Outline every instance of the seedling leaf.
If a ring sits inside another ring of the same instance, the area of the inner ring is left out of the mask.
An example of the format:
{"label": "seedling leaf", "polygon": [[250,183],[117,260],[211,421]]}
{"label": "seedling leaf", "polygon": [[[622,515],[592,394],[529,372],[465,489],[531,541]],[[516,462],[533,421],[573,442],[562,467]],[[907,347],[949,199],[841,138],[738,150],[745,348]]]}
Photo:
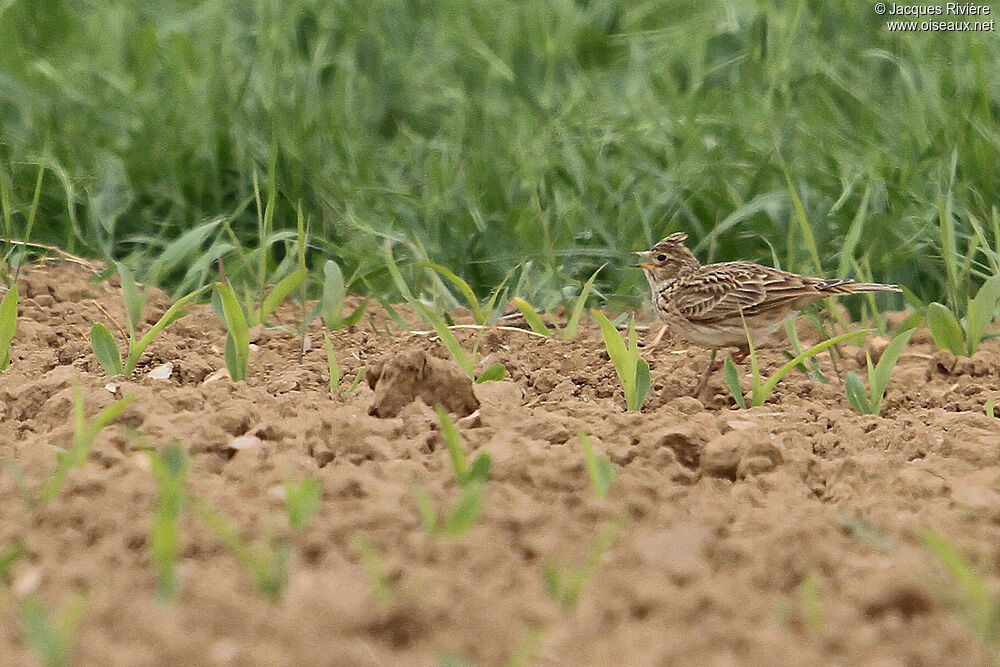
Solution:
{"label": "seedling leaf", "polygon": [[583,447],[585,462],[595,493],[600,498],[605,498],[610,487],[614,480],[615,474],[614,468],[607,456],[594,454],[592,441],[586,433],[581,430],[578,435]]}
{"label": "seedling leaf", "polygon": [[727,356],[724,363],[725,379],[727,386],[737,405],[742,409],[747,409],[744,395],[740,383],[739,372],[731,357]]}
{"label": "seedling leaf", "polygon": [[576,335],[581,315],[587,299],[597,276],[600,272],[607,264],[604,264],[595,271],[586,282],[575,302],[569,319],[567,323],[560,333],[560,337],[564,339],[571,339]]}
{"label": "seedling leaf", "polygon": [[958,320],[950,310],[940,303],[932,302],[925,308],[925,319],[934,341],[938,348],[948,350],[957,355],[962,355],[965,350],[964,336]]}
{"label": "seedling leaf", "polygon": [[285,485],[287,504],[287,511],[289,527],[297,531],[304,527],[319,508],[321,501],[321,485],[315,478],[307,478],[296,484],[286,480]]}
{"label": "seedling leaf", "polygon": [[502,364],[497,363],[492,365],[481,373],[479,377],[475,381],[476,384],[492,381],[502,381],[506,374],[506,367]]}
{"label": "seedling leaf", "polygon": [[[845,390],[847,399],[852,408],[859,414],[872,414],[872,409],[869,403],[867,393],[863,384],[858,375],[853,371],[849,371],[844,378]],[[872,378],[869,378],[870,383]]]}
{"label": "seedling leaf", "polygon": [[280,280],[270,292],[263,300],[255,318],[258,323],[264,323],[281,303],[295,290],[305,277],[306,271],[300,268]]}
{"label": "seedling leaf", "polygon": [[475,525],[481,512],[483,499],[483,484],[477,481],[465,486],[445,523],[444,534],[450,537],[457,537],[464,534]]}
{"label": "seedling leaf", "polygon": [[551,336],[552,332],[542,319],[533,306],[525,300],[519,297],[514,297],[513,301],[521,313],[531,330],[546,337]]}
{"label": "seedling leaf", "polygon": [[93,352],[99,363],[108,375],[113,376],[125,374],[120,351],[116,342],[109,329],[103,323],[95,322],[92,326],[90,335]]}
{"label": "seedling leaf", "polygon": [[18,313],[18,287],[16,282],[13,282],[0,302],[0,370],[5,370],[9,365],[9,359],[10,345],[16,332]]}

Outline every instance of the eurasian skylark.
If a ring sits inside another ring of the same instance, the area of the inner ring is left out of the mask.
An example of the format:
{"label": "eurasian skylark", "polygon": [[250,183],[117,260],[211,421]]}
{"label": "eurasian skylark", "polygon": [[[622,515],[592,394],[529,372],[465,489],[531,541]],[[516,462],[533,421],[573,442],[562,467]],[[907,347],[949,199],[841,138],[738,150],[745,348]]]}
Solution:
{"label": "eurasian skylark", "polygon": [[744,322],[754,343],[776,333],[786,317],[796,314],[804,306],[830,296],[871,292],[901,292],[897,286],[872,283],[856,283],[850,279],[825,279],[804,276],[748,262],[737,261],[703,265],[684,244],[687,234],[679,232],[668,236],[647,251],[635,253],[645,261],[637,266],[643,269],[652,291],[654,308],[671,332],[685,341],[712,350],[711,360],[695,391],[695,395],[702,395],[710,377],[722,364],[714,362],[717,350],[724,347],[737,347],[739,356],[733,361],[741,361],[749,352]]}

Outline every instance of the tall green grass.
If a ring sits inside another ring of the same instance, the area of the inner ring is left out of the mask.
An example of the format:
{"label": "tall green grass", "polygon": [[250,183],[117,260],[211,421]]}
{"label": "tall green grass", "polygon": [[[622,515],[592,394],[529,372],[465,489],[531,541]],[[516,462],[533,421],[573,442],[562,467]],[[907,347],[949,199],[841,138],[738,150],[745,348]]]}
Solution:
{"label": "tall green grass", "polygon": [[51,1],[0,3],[0,187],[5,235],[57,243],[76,253],[130,255],[142,278],[185,292],[212,281],[218,255],[256,284],[280,269],[295,249],[296,207],[300,200],[310,227],[309,265],[317,270],[328,255],[380,296],[397,297],[379,248],[389,239],[418,293],[434,281],[416,263],[434,261],[466,279],[478,294],[487,294],[516,266],[525,263],[521,294],[543,309],[569,300],[562,288],[579,284],[606,260],[596,291],[632,302],[646,290],[639,272],[624,270],[628,251],[649,246],[670,229],[691,231],[703,258],[772,260],[769,242],[785,268],[835,275],[862,267],[876,280],[906,284],[922,299],[958,304],[993,267],[1000,241],[997,209],[1000,155],[1000,44],[993,33],[889,33],[870,6],[838,0],[802,0],[786,3],[594,0],[440,0],[184,2]]}

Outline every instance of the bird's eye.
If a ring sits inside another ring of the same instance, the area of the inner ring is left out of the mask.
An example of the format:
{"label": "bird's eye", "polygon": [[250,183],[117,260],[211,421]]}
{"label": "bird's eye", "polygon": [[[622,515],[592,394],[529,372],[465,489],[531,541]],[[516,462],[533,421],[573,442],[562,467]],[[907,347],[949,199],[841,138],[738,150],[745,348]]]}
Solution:
{"label": "bird's eye", "polygon": [[665,254],[661,254],[657,255],[656,260],[659,262],[664,262],[667,258]]}

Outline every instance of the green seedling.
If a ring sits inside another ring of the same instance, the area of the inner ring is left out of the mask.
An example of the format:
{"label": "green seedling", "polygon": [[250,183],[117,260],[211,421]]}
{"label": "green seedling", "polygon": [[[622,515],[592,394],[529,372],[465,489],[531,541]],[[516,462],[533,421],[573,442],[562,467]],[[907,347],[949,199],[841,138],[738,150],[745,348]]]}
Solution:
{"label": "green seedling", "polygon": [[570,312],[570,317],[564,327],[552,329],[544,322],[535,308],[525,299],[518,297],[514,297],[514,301],[529,327],[537,333],[546,336],[552,336],[554,332],[557,337],[564,339],[570,339],[575,337],[586,301],[592,289],[596,277],[607,264],[598,268],[585,283],[580,293],[576,299]]}
{"label": "green seedling", "polygon": [[825,621],[821,593],[817,576],[811,573],[804,576],[798,587],[798,592],[802,608],[804,624],[810,633],[819,633]]}
{"label": "green seedling", "polygon": [[[329,390],[331,394],[337,394],[341,378],[339,365],[331,341],[328,334],[324,331],[324,340],[327,357],[329,374]],[[346,397],[352,393],[360,383],[363,378],[364,370],[363,366],[358,371],[351,383],[341,394]]]}
{"label": "green seedling", "polygon": [[975,297],[967,301],[966,316],[959,321],[954,312],[936,301],[928,304],[924,310],[924,317],[935,343],[939,348],[948,350],[957,355],[971,356],[976,352],[983,340],[994,337],[999,334],[987,334],[986,331],[995,319],[997,304],[1000,299],[1000,274],[991,277],[981,286]]}
{"label": "green seedling", "polygon": [[0,553],[0,582],[6,582],[11,570],[27,553],[27,544],[23,538],[18,538],[14,544]]}
{"label": "green seedling", "polygon": [[[845,333],[826,340],[812,347],[790,360],[776,371],[773,375],[766,379],[761,376],[757,355],[748,330],[744,321],[744,326],[747,336],[752,379],[750,407],[762,406],[767,400],[777,384],[788,373],[807,359],[837,344],[866,335],[869,330],[864,330]],[[738,406],[745,409],[747,406],[740,383],[739,374],[731,358],[726,358],[725,367],[726,383]]]}
{"label": "green seedling", "polygon": [[250,328],[266,322],[275,311],[280,304],[284,302],[303,281],[307,273],[306,269],[300,267],[280,280],[262,300],[259,306],[247,308],[246,315],[247,324]]}
{"label": "green seedling", "polygon": [[343,312],[347,294],[345,283],[342,272],[338,264],[332,260],[327,260],[324,264],[323,270],[324,278],[320,304],[320,313],[327,329],[333,332],[342,328],[356,325],[366,310],[370,299],[365,299],[354,311],[347,315]]}
{"label": "green seedling", "polygon": [[359,557],[366,577],[368,581],[374,597],[381,604],[386,604],[393,598],[393,592],[386,571],[368,535],[359,530],[352,539],[352,547]]}
{"label": "green seedling", "polygon": [[229,285],[221,282],[216,282],[215,286],[220,299],[223,313],[223,319],[228,331],[225,352],[226,366],[233,381],[242,381],[246,380],[249,358],[249,328],[246,318],[233,290]]}
{"label": "green seedling", "polygon": [[602,526],[582,565],[578,568],[561,568],[548,559],[542,563],[542,577],[546,590],[565,612],[572,611],[577,606],[581,593],[594,574],[603,557],[611,548],[624,525],[624,520],[620,516]]}
{"label": "green seedling", "polygon": [[180,552],[179,521],[185,502],[185,492],[186,476],[188,467],[184,452],[179,444],[173,442],[160,454],[153,451],[148,452],[153,475],[158,487],[158,493],[150,530],[150,544],[151,560],[157,576],[156,597],[164,601],[171,600],[177,591],[176,562]]}
{"label": "green seedling", "polygon": [[990,593],[986,578],[961,554],[950,541],[935,531],[925,530],[919,535],[925,548],[944,568],[953,580],[955,586],[950,588],[952,597],[950,604],[977,637],[987,645],[995,648],[1000,636],[1000,598]]}
{"label": "green seedling", "polygon": [[53,500],[59,492],[69,472],[73,469],[82,467],[98,434],[104,428],[120,415],[136,398],[135,394],[129,395],[107,406],[88,422],[85,417],[83,402],[79,386],[76,382],[73,389],[74,433],[70,448],[57,452],[57,468],[53,475],[42,484],[38,502],[43,507]]}
{"label": "green seedling", "polygon": [[461,537],[476,524],[482,511],[485,482],[474,481],[462,487],[458,498],[449,513],[439,513],[431,497],[424,487],[416,485],[412,488],[424,531],[431,536]]}
{"label": "green seedling", "polygon": [[74,638],[84,609],[85,601],[82,596],[76,595],[57,613],[54,619],[50,618],[40,602],[35,599],[28,599],[21,607],[21,624],[25,639],[38,656],[41,662],[48,667],[61,667],[68,664],[71,645]]}
{"label": "green seedling", "polygon": [[584,431],[580,430],[578,435],[583,448],[585,463],[594,491],[599,498],[605,498],[610,487],[614,480],[615,472],[613,465],[607,456],[594,453],[592,441]]}
{"label": "green seedling", "polygon": [[985,412],[987,416],[991,419],[995,418],[995,405],[993,399],[987,399],[985,406]]}
{"label": "green seedling", "polygon": [[244,541],[226,517],[213,508],[200,501],[194,501],[194,506],[197,512],[208,525],[213,532],[232,553],[245,569],[258,593],[270,602],[277,602],[282,598],[290,576],[291,568],[291,549],[286,537],[276,535],[271,537],[265,546],[251,546]]}
{"label": "green seedling", "polygon": [[145,335],[138,337],[138,327],[148,296],[140,290],[130,272],[123,265],[116,265],[121,280],[126,312],[127,349],[124,361],[117,343],[107,326],[96,321],[91,328],[90,338],[95,357],[108,375],[130,375],[135,369],[141,356],[155,339],[167,326],[187,315],[184,306],[204,291],[205,286],[178,299],[150,329]]}
{"label": "green seedling", "polygon": [[464,444],[445,408],[439,405],[435,408],[438,415],[442,434],[445,441],[458,485],[464,487],[476,482],[485,484],[489,478],[491,467],[491,456],[485,452],[476,457],[471,466],[467,464]]}
{"label": "green seedling", "polygon": [[[264,545],[251,545],[244,541],[229,520],[218,511],[200,499],[191,499],[192,507],[243,566],[258,592],[270,602],[278,602],[283,596],[290,576],[293,557],[289,535],[284,532],[272,535]],[[318,482],[308,479],[297,485],[286,481],[286,512],[289,531],[300,532],[318,509],[321,495]]]}
{"label": "green seedling", "polygon": [[316,513],[320,506],[322,498],[321,486],[318,480],[308,477],[297,484],[286,479],[284,483],[286,494],[286,504],[288,524],[293,531],[301,531]]}
{"label": "green seedling", "polygon": [[496,309],[496,304],[505,284],[510,279],[510,274],[496,287],[490,297],[484,305],[480,305],[479,299],[469,284],[463,279],[447,268],[438,264],[427,262],[421,262],[418,266],[433,270],[451,282],[464,296],[472,312],[476,325],[485,326],[493,322],[500,313]]}
{"label": "green seedling", "polygon": [[628,410],[640,410],[650,387],[650,371],[648,363],[639,356],[633,316],[629,321],[627,345],[618,331],[602,312],[591,310],[592,315],[599,323],[606,348],[610,358],[613,362],[624,393]]}
{"label": "green seedling", "polygon": [[0,302],[0,371],[7,369],[10,362],[10,346],[16,332],[18,317],[18,287],[16,281],[10,286]]}
{"label": "green seedling", "polygon": [[[803,350],[792,318],[787,318],[784,322],[784,327],[793,351],[782,350],[783,355],[790,360],[795,358],[795,356],[802,354]],[[829,381],[822,372],[819,363],[815,357],[810,357],[803,363],[798,365],[797,368],[815,381],[827,384]]]}
{"label": "green seedling", "polygon": [[891,375],[902,349],[912,336],[916,329],[912,329],[896,335],[888,345],[880,358],[878,363],[873,366],[870,355],[866,353],[868,372],[869,386],[867,394],[862,382],[856,373],[852,371],[847,373],[845,377],[845,389],[848,401],[852,408],[860,414],[880,414],[882,401]]}
{"label": "green seedling", "polygon": [[[387,269],[396,287],[406,300],[424,319],[428,321],[461,371],[478,383],[502,379],[506,373],[506,368],[501,364],[495,364],[486,369],[478,377],[475,373],[476,357],[479,343],[484,329],[480,327],[480,333],[474,344],[472,354],[467,354],[458,341],[445,319],[415,298],[403,278],[393,258],[391,252],[387,247]],[[405,323],[396,315],[397,320],[405,327]]]}

